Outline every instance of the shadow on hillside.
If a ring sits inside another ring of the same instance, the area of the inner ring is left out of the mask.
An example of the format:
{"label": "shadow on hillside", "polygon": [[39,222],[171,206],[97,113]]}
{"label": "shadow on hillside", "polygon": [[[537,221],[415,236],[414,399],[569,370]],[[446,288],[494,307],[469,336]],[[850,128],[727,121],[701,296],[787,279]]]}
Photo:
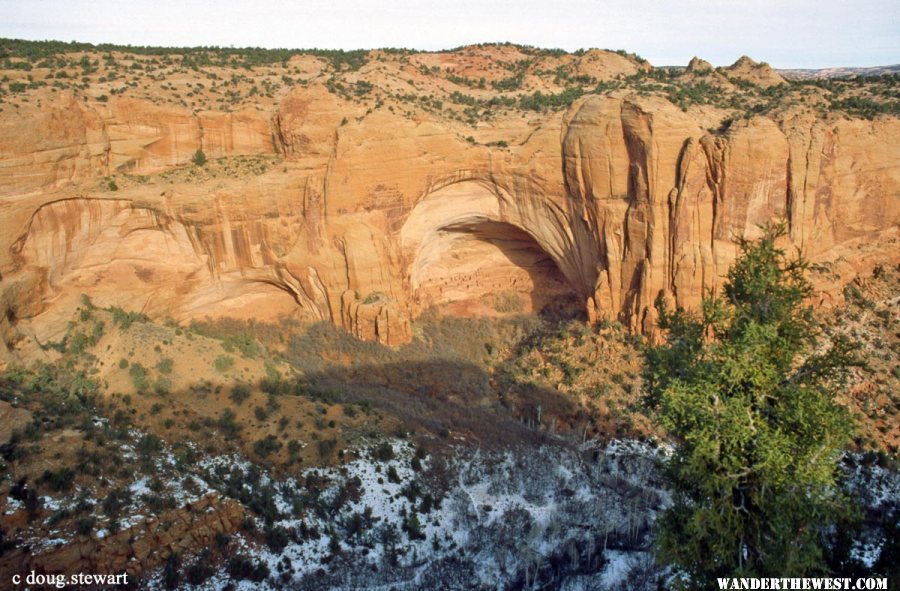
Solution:
{"label": "shadow on hillside", "polygon": [[333,366],[320,371],[306,374],[305,379],[312,392],[324,393],[345,403],[355,403],[397,418],[407,430],[420,433],[424,430],[439,437],[460,436],[490,448],[497,448],[515,444],[538,444],[559,441],[549,433],[568,425],[559,418],[580,416],[580,408],[561,393],[527,384],[518,384],[499,392],[487,372],[473,363],[447,360],[350,366]]}

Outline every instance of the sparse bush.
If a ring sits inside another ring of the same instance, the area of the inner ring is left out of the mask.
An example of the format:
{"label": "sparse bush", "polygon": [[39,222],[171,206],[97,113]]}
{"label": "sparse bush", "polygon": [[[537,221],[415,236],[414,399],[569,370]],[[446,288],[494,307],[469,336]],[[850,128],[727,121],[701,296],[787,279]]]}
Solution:
{"label": "sparse bush", "polygon": [[151,433],[149,433],[142,436],[136,447],[139,454],[145,457],[149,457],[162,451],[163,445],[159,437]]}
{"label": "sparse bush", "polygon": [[240,424],[236,422],[236,415],[230,408],[226,408],[222,413],[217,422],[218,428],[222,430],[224,434],[230,438],[234,438],[238,437],[241,430]]}
{"label": "sparse bush", "polygon": [[213,364],[215,369],[220,373],[224,373],[233,367],[234,363],[234,358],[230,356],[224,355],[220,355],[215,359]]}
{"label": "sparse bush", "polygon": [[240,405],[250,396],[251,392],[249,385],[242,383],[236,383],[232,388],[229,397],[235,404]]}
{"label": "sparse bush", "polygon": [[519,294],[512,291],[505,291],[495,295],[493,307],[496,311],[502,313],[521,313],[524,308],[524,304]]}
{"label": "sparse bush", "polygon": [[394,452],[393,448],[389,442],[383,442],[373,450],[372,455],[373,459],[378,461],[385,462],[392,460],[394,457]]}
{"label": "sparse bush", "polygon": [[244,356],[250,358],[254,358],[259,355],[260,351],[259,343],[252,337],[246,334],[231,335],[223,339],[222,346],[227,352],[232,352],[236,349]]}
{"label": "sparse bush", "polygon": [[75,355],[79,355],[84,352],[85,349],[88,345],[88,337],[82,332],[78,331],[70,335],[66,340],[66,348],[68,352]]}
{"label": "sparse bush", "polygon": [[414,509],[408,513],[408,514],[403,523],[403,529],[408,535],[410,540],[422,540],[426,539],[426,535],[422,530],[422,525]]}
{"label": "sparse bush", "polygon": [[318,451],[320,458],[324,460],[330,458],[336,448],[337,444],[337,439],[328,439],[326,440],[320,440],[318,443]]}
{"label": "sparse bush", "polygon": [[163,569],[163,584],[166,589],[172,590],[176,589],[181,579],[179,555],[176,553],[172,553],[167,560]]}
{"label": "sparse bush", "polygon": [[160,360],[156,367],[159,372],[163,374],[168,374],[172,373],[174,361],[170,358],[165,358]]}
{"label": "sparse bush", "polygon": [[262,407],[258,406],[254,408],[254,414],[257,420],[263,422],[268,419],[268,412]]}
{"label": "sparse bush", "polygon": [[205,549],[200,554],[197,559],[186,571],[186,579],[189,584],[194,585],[200,585],[207,581],[215,572],[214,568],[209,562],[209,551]]}
{"label": "sparse bush", "polygon": [[113,316],[113,323],[124,329],[128,329],[134,322],[149,322],[149,317],[142,313],[136,312],[127,312],[121,308],[112,305],[108,310]]}
{"label": "sparse bush", "polygon": [[287,529],[280,526],[270,526],[265,529],[264,534],[267,545],[271,551],[277,554],[281,553],[290,541],[290,536]]}
{"label": "sparse bush", "polygon": [[291,440],[288,444],[289,462],[293,463],[297,462],[300,458],[300,452],[302,448],[300,443],[296,440]]}
{"label": "sparse bush", "polygon": [[270,455],[279,451],[282,446],[281,442],[273,435],[269,435],[264,438],[256,441],[253,446],[254,452],[262,458],[266,458]]}
{"label": "sparse bush", "polygon": [[[113,488],[106,496],[101,505],[103,511],[111,521],[117,521],[123,509],[130,505],[131,501],[131,496],[130,491],[126,488]],[[114,531],[111,523],[110,531]]]}
{"label": "sparse bush", "polygon": [[169,393],[171,388],[171,381],[165,377],[159,376],[153,385],[153,389],[156,394],[160,395],[164,395]]}
{"label": "sparse bush", "polygon": [[230,558],[228,562],[228,573],[231,578],[239,580],[248,580],[256,582],[260,582],[266,579],[270,573],[268,566],[261,561],[252,561],[247,555],[237,555]]}
{"label": "sparse bush", "polygon": [[206,164],[207,160],[206,156],[202,149],[198,148],[192,157],[192,163],[198,166],[203,166]]}
{"label": "sparse bush", "polygon": [[388,481],[397,484],[401,483],[401,480],[394,466],[392,465],[388,467],[387,474]]}
{"label": "sparse bush", "polygon": [[45,470],[38,482],[47,484],[52,491],[59,492],[67,492],[71,490],[74,482],[75,472],[71,468],[65,467],[55,471]]}
{"label": "sparse bush", "polygon": [[89,536],[93,530],[96,523],[96,518],[92,516],[87,516],[85,517],[81,517],[75,521],[76,534],[83,536]]}
{"label": "sparse bush", "polygon": [[133,384],[137,391],[142,392],[146,391],[149,387],[148,374],[147,370],[139,363],[132,363],[129,369],[129,373],[132,379]]}

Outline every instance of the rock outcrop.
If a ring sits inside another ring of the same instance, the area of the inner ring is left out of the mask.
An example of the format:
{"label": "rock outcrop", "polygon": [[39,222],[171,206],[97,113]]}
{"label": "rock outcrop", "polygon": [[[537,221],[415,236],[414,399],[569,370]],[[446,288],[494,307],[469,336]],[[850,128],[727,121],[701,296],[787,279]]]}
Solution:
{"label": "rock outcrop", "polygon": [[692,73],[698,73],[709,72],[713,70],[713,66],[707,61],[695,56],[690,61],[687,66],[686,71]]}
{"label": "rock outcrop", "polygon": [[757,62],[745,55],[740,57],[737,61],[726,69],[729,75],[732,77],[764,87],[776,86],[785,83],[785,79],[773,69],[766,62]]}
{"label": "rock outcrop", "polygon": [[[704,292],[717,286],[736,255],[736,236],[754,236],[758,225],[779,217],[788,221],[791,245],[818,262],[834,262],[834,272],[854,272],[897,257],[896,243],[900,218],[900,121],[886,116],[871,121],[818,116],[799,108],[773,118],[756,116],[721,125],[722,113],[708,108],[683,110],[663,98],[620,91],[580,98],[566,110],[525,117],[514,112],[475,128],[426,112],[410,115],[397,108],[351,101],[316,80],[284,92],[270,110],[246,109],[231,113],[198,111],[115,97],[100,105],[82,101],[70,93],[36,92],[34,103],[0,113],[0,218],[4,246],[0,251],[0,334],[9,349],[22,339],[49,339],[65,328],[61,309],[86,292],[100,305],[113,304],[179,320],[208,315],[239,315],[270,319],[289,313],[305,320],[329,320],[364,338],[394,345],[411,339],[410,320],[430,306],[455,304],[461,312],[486,311],[501,293],[511,293],[531,310],[571,296],[594,318],[621,321],[638,332],[654,330],[654,302],[660,295],[682,306],[697,306]],[[200,148],[210,160],[255,157],[268,164],[260,171],[216,176],[214,167],[191,166],[191,157]],[[643,67],[618,55],[588,53],[577,60],[578,67],[601,77],[606,70],[628,74]],[[778,84],[779,75],[744,58],[729,69],[730,77],[753,77],[753,84]],[[420,68],[438,68],[443,54],[422,55]],[[476,57],[455,65],[476,68]]]}
{"label": "rock outcrop", "polygon": [[215,493],[210,493],[182,507],[164,512],[156,516],[143,518],[132,526],[104,536],[90,535],[77,535],[71,540],[48,548],[18,549],[5,553],[0,560],[0,575],[9,580],[13,574],[26,574],[32,571],[45,574],[86,572],[109,574],[128,573],[132,578],[162,565],[173,554],[196,552],[214,543],[217,535],[231,535],[239,529],[245,516],[244,508],[234,500],[220,497]]}

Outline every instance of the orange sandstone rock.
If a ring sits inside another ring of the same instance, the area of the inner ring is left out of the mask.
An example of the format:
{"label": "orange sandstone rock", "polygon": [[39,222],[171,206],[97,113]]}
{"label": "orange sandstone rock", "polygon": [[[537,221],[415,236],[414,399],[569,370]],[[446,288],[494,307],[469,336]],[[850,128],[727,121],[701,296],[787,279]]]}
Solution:
{"label": "orange sandstone rock", "polygon": [[[84,292],[101,305],[113,304],[179,320],[216,314],[273,319],[288,312],[304,320],[330,320],[360,337],[394,345],[411,339],[409,321],[431,305],[459,303],[458,309],[484,310],[498,294],[510,292],[532,310],[571,295],[596,319],[618,320],[638,331],[653,331],[657,296],[690,307],[718,285],[736,255],[735,237],[756,234],[758,224],[783,216],[790,225],[790,243],[817,262],[833,262],[841,277],[897,258],[900,120],[823,119],[798,108],[774,119],[754,117],[720,128],[720,114],[705,108],[683,111],[664,99],[619,93],[582,97],[566,111],[525,117],[512,113],[471,129],[428,112],[412,116],[345,100],[316,81],[286,92],[271,110],[246,109],[231,113],[205,112],[116,97],[93,107],[66,93],[40,95],[42,103],[0,113],[0,275],[1,364],[20,340],[50,338],[66,328],[64,311]],[[256,155],[273,164],[263,172],[217,176],[188,164],[198,147],[211,159]],[[639,66],[614,54],[589,52],[577,58],[579,70],[596,77],[635,71]],[[488,66],[483,53],[418,55],[419,67],[453,66],[473,77]],[[779,83],[769,67],[741,59],[728,72],[763,85]],[[113,174],[123,185],[113,192],[105,179]],[[314,60],[308,64],[312,76],[322,65]]]}

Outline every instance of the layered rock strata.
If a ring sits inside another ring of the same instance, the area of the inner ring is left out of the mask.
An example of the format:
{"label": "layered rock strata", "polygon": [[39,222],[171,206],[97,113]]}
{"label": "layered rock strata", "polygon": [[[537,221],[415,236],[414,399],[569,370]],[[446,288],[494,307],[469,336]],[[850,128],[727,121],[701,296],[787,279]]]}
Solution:
{"label": "layered rock strata", "polygon": [[[348,102],[316,83],[287,92],[272,111],[197,112],[114,97],[102,105],[90,105],[66,93],[44,94],[38,104],[0,113],[0,306],[4,356],[24,342],[48,340],[65,328],[63,309],[85,292],[101,305],[113,304],[179,320],[216,314],[273,319],[281,315],[334,322],[362,338],[394,345],[411,339],[410,321],[431,305],[458,304],[463,312],[489,309],[498,294],[510,292],[532,310],[567,295],[578,300],[592,319],[618,320],[637,331],[651,332],[655,321],[654,302],[660,295],[681,306],[696,306],[705,292],[718,286],[736,254],[736,237],[757,235],[759,224],[782,217],[789,226],[789,244],[815,261],[833,263],[833,273],[862,271],[878,262],[897,262],[900,121],[892,117],[873,120],[824,119],[798,108],[777,119],[750,117],[720,128],[717,113],[701,109],[683,111],[664,99],[623,93],[582,97],[566,110],[522,121],[512,117],[494,124],[510,141],[488,145],[464,137],[458,126],[433,116],[409,117]],[[240,176],[207,176],[189,161],[199,148],[211,160],[253,156],[271,164],[264,173]],[[112,192],[108,178],[129,181]]]}

